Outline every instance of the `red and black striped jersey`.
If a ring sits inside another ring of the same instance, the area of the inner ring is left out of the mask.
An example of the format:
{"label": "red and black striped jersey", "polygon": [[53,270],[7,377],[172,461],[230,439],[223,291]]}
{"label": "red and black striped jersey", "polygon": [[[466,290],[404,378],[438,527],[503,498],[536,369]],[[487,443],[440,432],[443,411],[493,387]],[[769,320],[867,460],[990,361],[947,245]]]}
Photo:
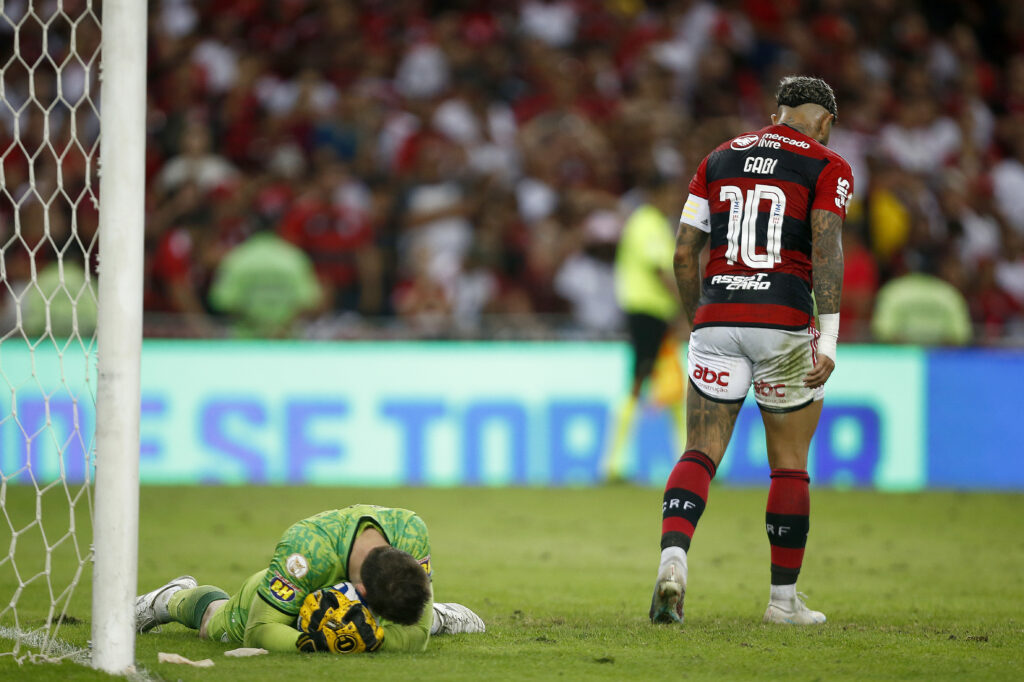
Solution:
{"label": "red and black striped jersey", "polygon": [[702,284],[702,292],[693,328],[724,325],[765,327],[796,330],[810,326],[813,312],[810,215],[813,209],[829,210],[845,220],[846,208],[854,187],[850,166],[842,157],[815,140],[786,125],[774,125],[727,140],[703,160],[689,186],[690,193],[680,221],[710,233],[710,256]]}

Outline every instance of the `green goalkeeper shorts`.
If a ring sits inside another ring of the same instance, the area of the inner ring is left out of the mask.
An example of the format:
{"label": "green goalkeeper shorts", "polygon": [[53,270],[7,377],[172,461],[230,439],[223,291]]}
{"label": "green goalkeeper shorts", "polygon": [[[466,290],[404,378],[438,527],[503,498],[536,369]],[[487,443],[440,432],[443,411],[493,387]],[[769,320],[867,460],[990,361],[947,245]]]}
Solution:
{"label": "green goalkeeper shorts", "polygon": [[257,588],[263,580],[268,569],[263,569],[245,580],[238,591],[211,617],[207,625],[207,635],[210,640],[231,643],[242,644],[251,606],[257,595]]}

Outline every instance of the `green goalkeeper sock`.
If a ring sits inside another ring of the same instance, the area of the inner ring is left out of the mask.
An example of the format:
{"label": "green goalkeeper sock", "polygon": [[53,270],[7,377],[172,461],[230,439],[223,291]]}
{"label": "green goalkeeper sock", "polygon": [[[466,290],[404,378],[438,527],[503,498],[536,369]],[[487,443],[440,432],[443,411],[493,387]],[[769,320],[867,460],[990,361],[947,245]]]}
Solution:
{"label": "green goalkeeper sock", "polygon": [[184,589],[179,591],[170,598],[167,607],[172,620],[182,624],[189,628],[199,630],[203,615],[210,604],[215,601],[229,599],[229,595],[219,588],[207,585],[203,585],[192,589]]}

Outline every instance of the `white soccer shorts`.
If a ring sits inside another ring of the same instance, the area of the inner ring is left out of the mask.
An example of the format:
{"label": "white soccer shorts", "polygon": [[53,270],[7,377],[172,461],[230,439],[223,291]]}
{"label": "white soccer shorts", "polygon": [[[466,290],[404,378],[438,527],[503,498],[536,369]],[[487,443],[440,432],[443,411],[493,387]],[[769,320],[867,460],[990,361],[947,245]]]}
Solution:
{"label": "white soccer shorts", "polygon": [[697,391],[706,398],[719,402],[742,402],[752,384],[756,401],[761,409],[771,412],[788,412],[797,410],[824,397],[824,387],[810,389],[803,385],[804,376],[815,366],[818,331],[810,327],[799,331],[733,326],[709,326],[691,332],[688,350],[688,376]]}

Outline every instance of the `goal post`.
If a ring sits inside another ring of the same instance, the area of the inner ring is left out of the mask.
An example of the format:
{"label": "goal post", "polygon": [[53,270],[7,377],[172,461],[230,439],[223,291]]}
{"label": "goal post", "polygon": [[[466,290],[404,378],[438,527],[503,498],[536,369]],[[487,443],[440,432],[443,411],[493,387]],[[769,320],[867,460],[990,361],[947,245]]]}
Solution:
{"label": "goal post", "polygon": [[146,67],[147,3],[139,0],[103,0],[100,129],[100,275],[98,285],[98,354],[92,622],[92,665],[99,669],[115,673],[127,671],[134,663],[134,602],[137,584],[139,432],[144,234]]}
{"label": "goal post", "polygon": [[25,662],[70,660],[116,674],[129,672],[135,663],[134,598],[137,590],[138,480],[144,224],[147,2],[143,0],[0,0],[0,680]]}

